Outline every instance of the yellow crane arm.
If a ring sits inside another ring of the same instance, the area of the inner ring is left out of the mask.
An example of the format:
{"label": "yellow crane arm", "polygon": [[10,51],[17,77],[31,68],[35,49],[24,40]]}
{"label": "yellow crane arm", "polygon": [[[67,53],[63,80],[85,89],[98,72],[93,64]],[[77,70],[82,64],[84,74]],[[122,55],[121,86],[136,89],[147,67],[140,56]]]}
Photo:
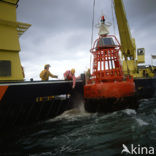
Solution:
{"label": "yellow crane arm", "polygon": [[136,50],[135,39],[132,38],[131,35],[129,28],[128,23],[126,16],[126,13],[124,8],[123,1],[121,0],[114,0],[114,7],[117,20],[118,28],[120,37],[121,47],[122,57],[123,55],[126,60],[129,56],[130,60],[135,60],[136,56]]}

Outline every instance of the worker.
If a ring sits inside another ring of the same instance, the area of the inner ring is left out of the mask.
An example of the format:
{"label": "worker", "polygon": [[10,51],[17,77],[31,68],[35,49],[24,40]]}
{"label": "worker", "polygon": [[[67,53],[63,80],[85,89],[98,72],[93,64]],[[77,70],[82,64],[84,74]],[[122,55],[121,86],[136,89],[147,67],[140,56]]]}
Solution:
{"label": "worker", "polygon": [[48,81],[49,79],[49,77],[55,78],[59,78],[57,77],[59,76],[51,74],[49,70],[50,66],[51,65],[47,64],[44,66],[44,70],[40,73],[40,77],[42,80],[43,81]]}
{"label": "worker", "polygon": [[88,69],[85,73],[85,77],[86,83],[90,78],[91,76],[90,69],[89,67]]}
{"label": "worker", "polygon": [[67,80],[73,80],[73,84],[72,87],[74,90],[76,83],[75,70],[74,68],[70,70],[67,70],[64,74],[64,79]]}

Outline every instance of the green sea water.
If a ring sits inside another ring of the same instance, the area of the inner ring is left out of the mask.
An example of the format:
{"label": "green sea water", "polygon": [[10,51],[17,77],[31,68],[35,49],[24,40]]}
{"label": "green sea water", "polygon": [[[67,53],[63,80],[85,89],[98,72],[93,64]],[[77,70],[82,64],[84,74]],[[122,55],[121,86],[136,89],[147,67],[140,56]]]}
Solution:
{"label": "green sea water", "polygon": [[6,131],[1,134],[0,145],[0,155],[19,155],[42,156],[55,156],[59,155],[68,156],[76,155],[83,156],[108,156],[129,155],[125,153],[121,154],[123,148],[123,144],[130,148],[132,144],[137,147],[153,147],[156,149],[156,98],[149,99],[143,99],[139,101],[140,105],[138,110],[128,109],[123,110],[107,114],[101,114],[95,113],[93,114],[85,112],[82,104],[79,108],[71,110],[65,112],[61,115],[57,117],[35,125],[27,127],[23,127],[11,130],[11,129]]}

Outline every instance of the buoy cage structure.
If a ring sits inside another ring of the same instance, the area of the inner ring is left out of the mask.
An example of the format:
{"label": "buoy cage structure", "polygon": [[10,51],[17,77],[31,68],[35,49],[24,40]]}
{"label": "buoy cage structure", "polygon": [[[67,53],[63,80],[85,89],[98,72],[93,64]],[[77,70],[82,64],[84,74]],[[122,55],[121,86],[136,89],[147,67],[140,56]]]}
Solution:
{"label": "buoy cage structure", "polygon": [[[135,92],[135,84],[132,76],[123,74],[122,67],[119,54],[120,46],[119,42],[115,36],[113,35],[101,35],[103,36],[98,36],[100,37],[94,41],[93,48],[89,51],[92,53],[93,57],[92,73],[90,78],[86,83],[84,87],[84,91],[85,105],[86,110],[90,112],[94,112],[98,111],[97,108],[101,111],[104,109],[105,110],[112,110],[113,104],[119,103],[123,106],[124,101],[131,101],[130,97],[134,96]],[[117,110],[117,104],[116,106],[115,110],[116,108]],[[108,106],[109,104],[109,107],[105,107]]]}

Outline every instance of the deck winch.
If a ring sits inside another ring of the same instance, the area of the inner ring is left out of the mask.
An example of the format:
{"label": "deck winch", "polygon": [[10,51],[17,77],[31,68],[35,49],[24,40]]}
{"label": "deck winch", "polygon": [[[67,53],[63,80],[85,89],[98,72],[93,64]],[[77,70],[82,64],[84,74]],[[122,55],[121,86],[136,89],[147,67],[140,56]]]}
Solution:
{"label": "deck winch", "polygon": [[99,27],[99,38],[95,40],[95,41],[91,50],[89,51],[92,53],[93,57],[92,73],[90,78],[86,83],[84,87],[84,98],[87,99],[98,99],[117,98],[121,98],[128,97],[134,95],[135,91],[135,85],[133,79],[133,77],[129,75],[124,75],[123,70],[122,72],[122,67],[119,54],[120,46],[119,42],[115,36],[113,35],[108,35],[109,31],[108,30],[108,26],[109,25],[105,24],[105,19],[103,15],[101,18],[101,23]]}

